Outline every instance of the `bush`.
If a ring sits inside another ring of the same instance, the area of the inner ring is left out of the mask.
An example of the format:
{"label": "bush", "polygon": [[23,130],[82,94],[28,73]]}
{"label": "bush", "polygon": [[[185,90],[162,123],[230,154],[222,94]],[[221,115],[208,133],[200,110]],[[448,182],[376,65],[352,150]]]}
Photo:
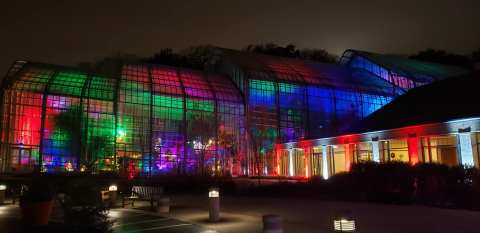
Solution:
{"label": "bush", "polygon": [[392,163],[368,163],[354,164],[349,173],[342,173],[334,175],[327,180],[317,177],[311,179],[305,183],[300,182],[295,184],[283,182],[276,183],[268,186],[255,187],[249,190],[249,194],[254,195],[276,196],[313,198],[327,200],[360,201],[400,204],[409,204],[413,203],[444,208],[456,208],[480,210],[480,171],[474,168],[452,167],[436,164],[429,164],[421,163],[414,166],[404,163],[394,162]]}
{"label": "bush", "polygon": [[65,198],[63,206],[65,217],[64,221],[65,225],[69,226],[71,232],[88,232],[99,233],[112,232],[112,226],[113,222],[108,219],[108,207],[102,202],[99,194],[101,186],[93,180],[84,178],[80,178],[70,182],[66,189]]}
{"label": "bush", "polygon": [[21,196],[20,199],[20,203],[21,203],[44,202],[53,200],[54,194],[54,192],[52,184],[39,179],[34,179],[27,187],[27,188]]}

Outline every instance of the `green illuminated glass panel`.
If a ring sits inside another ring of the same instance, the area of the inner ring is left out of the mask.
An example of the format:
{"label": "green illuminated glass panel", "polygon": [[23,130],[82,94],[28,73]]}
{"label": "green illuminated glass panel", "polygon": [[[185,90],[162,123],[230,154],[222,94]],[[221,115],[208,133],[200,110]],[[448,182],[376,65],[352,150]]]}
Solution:
{"label": "green illuminated glass panel", "polygon": [[49,93],[56,94],[62,94],[76,96],[78,97],[81,96],[83,87],[87,78],[87,76],[83,74],[72,72],[59,72],[55,74],[52,84],[49,88]]}

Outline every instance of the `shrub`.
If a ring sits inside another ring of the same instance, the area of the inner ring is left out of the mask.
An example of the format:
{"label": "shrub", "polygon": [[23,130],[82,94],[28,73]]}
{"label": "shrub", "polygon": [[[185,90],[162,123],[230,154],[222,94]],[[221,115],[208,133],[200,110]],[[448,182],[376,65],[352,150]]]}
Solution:
{"label": "shrub", "polygon": [[22,203],[35,202],[42,202],[49,201],[53,200],[54,195],[54,191],[51,183],[46,182],[42,180],[36,179],[34,179],[27,187],[27,188],[21,196],[20,199],[21,204]]}
{"label": "shrub", "polygon": [[351,201],[365,201],[398,204],[409,204],[413,203],[446,208],[459,208],[480,210],[480,171],[474,168],[450,167],[443,165],[422,163],[412,166],[406,163],[393,162],[391,163],[362,163],[352,165],[351,172],[336,174],[326,181],[317,176],[305,183],[291,183],[281,182],[266,186],[256,187],[250,190],[250,194],[254,195],[277,196],[298,196],[321,199]]}
{"label": "shrub", "polygon": [[71,232],[84,232],[103,233],[113,231],[111,229],[113,222],[108,219],[108,208],[101,200],[99,195],[100,187],[95,181],[90,179],[81,178],[70,182],[66,189],[65,198],[63,205],[65,216],[65,225],[69,226]]}

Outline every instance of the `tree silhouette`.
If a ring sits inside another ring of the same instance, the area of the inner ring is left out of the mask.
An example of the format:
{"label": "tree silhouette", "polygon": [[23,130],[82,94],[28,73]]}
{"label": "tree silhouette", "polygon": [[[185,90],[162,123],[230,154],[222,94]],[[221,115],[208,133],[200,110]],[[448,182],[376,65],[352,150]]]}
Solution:
{"label": "tree silhouette", "polygon": [[472,60],[475,64],[476,63],[480,62],[480,49],[478,49],[473,52],[472,53],[471,58],[472,56]]}
{"label": "tree silhouette", "polygon": [[145,58],[140,61],[153,64],[159,64],[180,67],[203,70],[214,55],[214,47],[209,45],[201,45],[199,46],[192,46],[182,50],[178,52],[174,52],[174,50],[170,48],[164,48],[150,57]]}
{"label": "tree silhouette", "polygon": [[102,75],[105,75],[109,77],[115,78],[119,72],[121,68],[124,63],[135,63],[140,61],[144,59],[136,55],[130,54],[125,54],[120,53],[109,56],[107,56],[97,61],[93,62],[82,62],[77,65],[79,68],[88,72],[94,73]]}
{"label": "tree silhouette", "polygon": [[245,47],[243,51],[254,53],[270,55],[283,57],[294,58],[326,63],[335,63],[337,59],[336,55],[329,54],[326,50],[322,49],[298,49],[294,44],[289,44],[284,47],[278,45],[274,43],[267,43],[265,44],[251,44]]}
{"label": "tree silhouette", "polygon": [[427,49],[422,51],[421,51],[416,54],[410,56],[409,58],[412,59],[423,61],[430,62],[447,65],[451,65],[463,67],[467,68],[471,68],[472,63],[469,57],[448,52],[444,50]]}

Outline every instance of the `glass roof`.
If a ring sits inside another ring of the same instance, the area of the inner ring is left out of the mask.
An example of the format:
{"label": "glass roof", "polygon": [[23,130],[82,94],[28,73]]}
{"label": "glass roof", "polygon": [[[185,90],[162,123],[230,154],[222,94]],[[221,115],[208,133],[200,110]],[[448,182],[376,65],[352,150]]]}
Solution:
{"label": "glass roof", "polygon": [[352,56],[356,55],[364,57],[377,64],[391,71],[419,82],[428,82],[432,78],[437,80],[452,77],[465,75],[469,74],[468,70],[458,67],[446,65],[420,61],[396,55],[387,55],[368,52],[355,50],[347,50],[342,57],[348,59],[342,59],[341,63],[347,64]]}
{"label": "glass roof", "polygon": [[326,86],[334,88],[338,88],[358,90],[380,94],[390,95],[396,91],[393,85],[386,81],[376,76],[358,69],[332,64],[321,63],[296,59],[249,53],[225,49],[221,49],[226,61],[239,67],[247,74],[248,78],[253,79],[268,80],[291,83],[320,86]]}
{"label": "glass roof", "polygon": [[9,77],[8,88],[18,90],[59,95],[78,97],[86,96],[92,99],[108,100],[112,101],[114,98],[115,88],[118,81],[120,87],[129,89],[142,90],[156,94],[178,96],[183,96],[184,94],[188,97],[242,103],[242,97],[239,91],[229,79],[223,76],[206,74],[202,72],[158,65],[149,65],[143,64],[123,66],[120,77],[113,78],[88,74],[75,69],[38,63],[25,63],[23,66],[15,70]]}

